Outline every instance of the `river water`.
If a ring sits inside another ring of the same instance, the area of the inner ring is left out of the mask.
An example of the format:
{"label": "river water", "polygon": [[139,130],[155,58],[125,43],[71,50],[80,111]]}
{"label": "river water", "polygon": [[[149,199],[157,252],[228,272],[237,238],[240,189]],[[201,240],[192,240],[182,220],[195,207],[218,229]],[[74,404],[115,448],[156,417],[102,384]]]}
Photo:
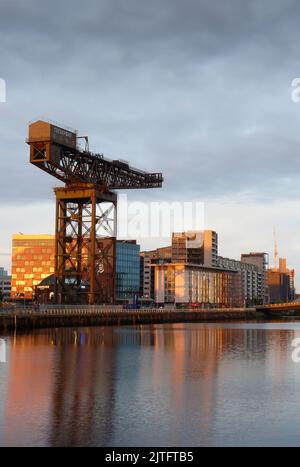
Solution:
{"label": "river water", "polygon": [[6,348],[6,363],[0,363],[0,446],[256,446],[300,446],[300,364],[292,361],[292,340],[300,335],[300,323],[294,322],[267,323],[173,324],[132,327],[108,327],[52,329],[4,337]]}

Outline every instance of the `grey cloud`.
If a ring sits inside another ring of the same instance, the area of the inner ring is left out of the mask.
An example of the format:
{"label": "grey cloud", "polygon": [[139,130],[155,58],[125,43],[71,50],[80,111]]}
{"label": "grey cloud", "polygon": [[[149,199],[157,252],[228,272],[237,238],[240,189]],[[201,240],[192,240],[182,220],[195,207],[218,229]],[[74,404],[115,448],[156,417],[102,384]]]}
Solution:
{"label": "grey cloud", "polygon": [[[299,142],[300,105],[293,104],[290,99],[290,83],[299,73],[298,49],[300,4],[295,1],[238,1],[156,0],[148,1],[134,0],[68,1],[2,0],[0,4],[0,76],[7,79],[8,103],[0,106],[0,137],[1,173],[0,200],[27,202],[51,198],[55,180],[28,165],[28,149],[24,143],[28,121],[42,115],[78,128],[83,133],[89,134],[92,148],[112,156],[128,159],[133,165],[150,170],[163,170],[166,179],[164,191],[153,196],[177,197],[182,194],[203,199],[227,196],[248,196],[259,200],[299,196]],[[150,193],[141,193],[140,197],[147,197]]]}

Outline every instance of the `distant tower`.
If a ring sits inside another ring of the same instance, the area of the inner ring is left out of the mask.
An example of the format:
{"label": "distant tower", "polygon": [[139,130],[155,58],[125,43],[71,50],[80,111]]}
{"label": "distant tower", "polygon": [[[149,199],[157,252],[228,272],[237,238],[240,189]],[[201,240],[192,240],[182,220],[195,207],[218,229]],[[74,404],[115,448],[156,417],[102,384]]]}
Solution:
{"label": "distant tower", "polygon": [[279,257],[278,247],[277,238],[275,228],[274,229],[273,233],[274,239],[274,268],[277,269],[278,265],[278,255]]}

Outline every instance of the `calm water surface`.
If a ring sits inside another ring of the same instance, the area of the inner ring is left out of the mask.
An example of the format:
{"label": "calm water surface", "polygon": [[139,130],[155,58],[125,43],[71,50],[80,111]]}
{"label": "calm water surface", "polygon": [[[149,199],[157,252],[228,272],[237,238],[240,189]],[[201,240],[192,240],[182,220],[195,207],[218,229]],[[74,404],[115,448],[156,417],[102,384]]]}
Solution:
{"label": "calm water surface", "polygon": [[293,363],[291,358],[293,338],[300,337],[300,323],[183,324],[112,328],[114,327],[47,330],[5,337],[7,346],[7,364],[0,364],[0,446],[179,446],[300,445],[300,364]]}

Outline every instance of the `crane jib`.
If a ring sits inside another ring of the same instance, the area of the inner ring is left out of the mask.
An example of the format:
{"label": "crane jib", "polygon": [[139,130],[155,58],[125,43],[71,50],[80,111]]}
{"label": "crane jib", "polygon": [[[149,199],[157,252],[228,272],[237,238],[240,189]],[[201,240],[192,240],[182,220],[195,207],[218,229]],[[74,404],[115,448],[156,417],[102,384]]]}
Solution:
{"label": "crane jib", "polygon": [[102,154],[94,154],[90,152],[82,151],[77,145],[77,132],[66,130],[44,121],[38,121],[33,123],[29,127],[29,137],[27,141],[30,146],[30,162],[34,165],[67,184],[76,181],[83,183],[90,183],[95,184],[98,188],[115,189],[133,189],[158,188],[162,186],[163,181],[163,177],[161,173],[150,173],[130,167],[128,163],[124,161],[106,159]]}

